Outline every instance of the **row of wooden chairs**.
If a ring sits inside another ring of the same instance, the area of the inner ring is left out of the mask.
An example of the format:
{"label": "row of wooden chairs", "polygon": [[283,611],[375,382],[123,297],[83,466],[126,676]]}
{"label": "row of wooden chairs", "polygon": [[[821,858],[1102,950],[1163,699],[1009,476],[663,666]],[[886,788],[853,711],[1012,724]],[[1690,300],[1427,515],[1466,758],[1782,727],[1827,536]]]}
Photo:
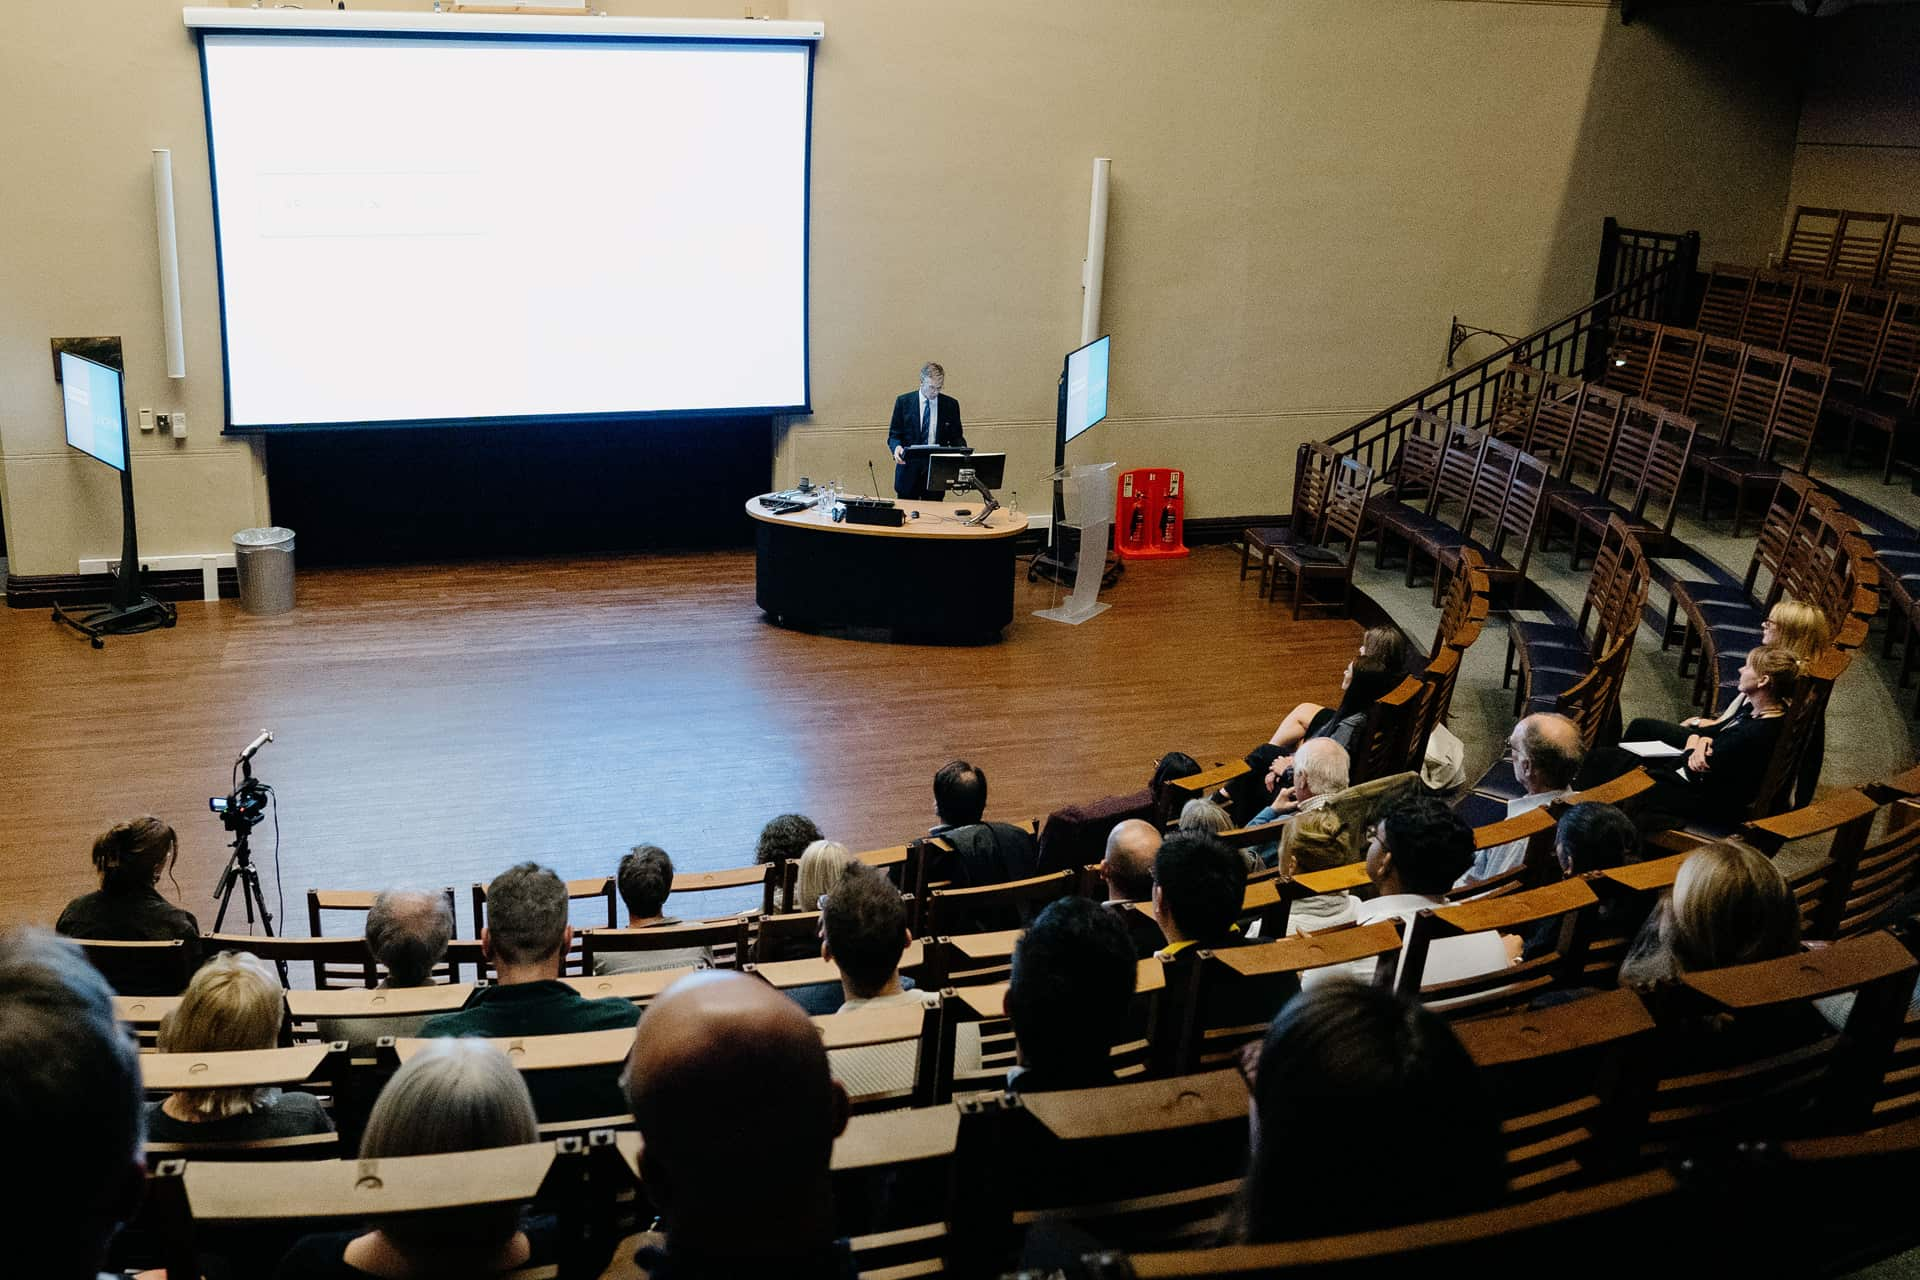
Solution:
{"label": "row of wooden chairs", "polygon": [[1610,516],[1594,560],[1580,612],[1572,624],[1512,618],[1509,622],[1503,688],[1518,675],[1513,714],[1549,710],[1568,717],[1580,728],[1583,741],[1591,747],[1609,718],[1617,712],[1627,661],[1642,618],[1651,582],[1651,564],[1639,539],[1619,516]]}
{"label": "row of wooden chairs", "polygon": [[[1403,1275],[1409,1270],[1487,1274],[1528,1272],[1546,1259],[1583,1274],[1614,1275],[1653,1265],[1669,1273],[1816,1275],[1893,1256],[1920,1242],[1902,1197],[1920,1169],[1920,1123],[1861,1134],[1708,1147],[1694,1160],[1472,1214],[1400,1227],[1258,1245],[1142,1251],[1110,1249],[1086,1255],[1079,1264],[1092,1280],[1235,1280],[1356,1280]],[[1754,1222],[1782,1223],[1786,1229],[1755,1231]],[[1043,1280],[1040,1272],[1018,1272],[1014,1280]]]}
{"label": "row of wooden chairs", "polygon": [[1549,463],[1486,432],[1472,430],[1423,410],[1413,416],[1387,474],[1389,485],[1366,503],[1366,520],[1378,539],[1375,567],[1384,567],[1391,538],[1407,543],[1406,584],[1411,587],[1421,557],[1433,562],[1433,601],[1438,608],[1448,577],[1459,569],[1467,550],[1479,555],[1491,589],[1511,592],[1525,579],[1550,478]]}
{"label": "row of wooden chairs", "polygon": [[1701,332],[1624,318],[1616,322],[1609,344],[1604,377],[1617,387],[1640,386],[1639,394],[1688,412],[1705,429],[1689,465],[1701,474],[1700,517],[1705,521],[1716,481],[1734,488],[1734,535],[1739,536],[1751,491],[1769,486],[1782,472],[1807,473],[1822,412],[1827,408],[1833,369],[1828,363]]}
{"label": "row of wooden chairs", "polygon": [[1877,433],[1887,437],[1881,461],[1883,482],[1890,479],[1899,434],[1912,423],[1920,396],[1920,280],[1884,288],[1833,280],[1817,280],[1781,272],[1758,272],[1733,264],[1714,264],[1697,324],[1707,334],[1785,349],[1785,353],[1831,366],[1832,416],[1846,424],[1845,455],[1851,463],[1859,436]]}
{"label": "row of wooden chairs", "polygon": [[1920,285],[1920,215],[1799,206],[1794,211],[1782,250],[1774,260],[1779,268],[1812,276],[1895,285]]}

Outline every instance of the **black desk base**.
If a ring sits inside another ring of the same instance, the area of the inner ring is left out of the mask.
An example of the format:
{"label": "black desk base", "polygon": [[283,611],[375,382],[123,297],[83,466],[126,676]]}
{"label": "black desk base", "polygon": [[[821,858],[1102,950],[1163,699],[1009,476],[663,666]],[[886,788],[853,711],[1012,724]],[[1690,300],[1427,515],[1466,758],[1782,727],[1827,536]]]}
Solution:
{"label": "black desk base", "polygon": [[805,523],[774,523],[757,521],[756,603],[779,624],[809,629],[874,628],[891,631],[901,638],[980,643],[997,640],[1013,614],[1015,538],[960,538],[879,536]]}

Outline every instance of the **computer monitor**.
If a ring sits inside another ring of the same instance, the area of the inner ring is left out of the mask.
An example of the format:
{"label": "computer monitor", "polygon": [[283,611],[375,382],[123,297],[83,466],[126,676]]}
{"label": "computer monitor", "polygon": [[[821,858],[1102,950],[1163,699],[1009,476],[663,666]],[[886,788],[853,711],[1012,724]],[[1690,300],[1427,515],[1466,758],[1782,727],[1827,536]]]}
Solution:
{"label": "computer monitor", "polygon": [[122,373],[117,369],[68,351],[59,352],[66,438],[70,446],[123,473],[128,469],[128,441]]}
{"label": "computer monitor", "polygon": [[1105,335],[1067,355],[1065,362],[1065,391],[1064,440],[1068,442],[1107,417],[1110,335]]}
{"label": "computer monitor", "polygon": [[970,454],[950,453],[936,453],[929,457],[928,491],[935,494],[945,493],[957,483],[961,469],[972,469],[979,483],[990,490],[996,490],[1003,485],[1006,455],[1001,453],[974,452]]}

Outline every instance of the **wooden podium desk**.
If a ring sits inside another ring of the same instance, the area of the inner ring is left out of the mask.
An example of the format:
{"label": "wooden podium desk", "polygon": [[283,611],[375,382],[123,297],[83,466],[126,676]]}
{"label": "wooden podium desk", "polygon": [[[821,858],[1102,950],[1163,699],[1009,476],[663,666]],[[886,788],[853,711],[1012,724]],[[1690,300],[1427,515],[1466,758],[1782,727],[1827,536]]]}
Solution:
{"label": "wooden podium desk", "polygon": [[969,526],[957,511],[979,512],[979,499],[898,502],[909,518],[899,528],[831,521],[817,506],[781,516],[768,513],[755,498],[744,505],[757,531],[756,602],[777,623],[805,628],[884,628],[905,637],[977,642],[994,640],[1013,617],[1015,539],[1028,528],[1027,518],[998,509],[983,526]]}

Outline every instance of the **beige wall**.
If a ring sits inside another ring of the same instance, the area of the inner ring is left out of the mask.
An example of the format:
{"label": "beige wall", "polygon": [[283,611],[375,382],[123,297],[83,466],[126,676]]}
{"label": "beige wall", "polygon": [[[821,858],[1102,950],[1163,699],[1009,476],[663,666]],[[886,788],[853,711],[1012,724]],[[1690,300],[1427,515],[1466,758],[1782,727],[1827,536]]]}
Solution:
{"label": "beige wall", "polygon": [[[1707,255],[1758,258],[1773,244],[1792,166],[1798,57],[1785,14],[1707,12],[1624,26],[1604,4],[1371,0],[791,0],[752,11],[826,21],[816,83],[812,265],[814,415],[788,425],[775,472],[863,483],[867,461],[883,464],[885,413],[925,358],[943,360],[976,446],[1010,452],[1009,482],[1029,511],[1043,507],[1059,356],[1076,343],[1091,158],[1114,160],[1105,321],[1116,342],[1111,421],[1072,449],[1071,458],[1186,467],[1192,517],[1280,510],[1295,443],[1336,430],[1432,378],[1450,317],[1518,332],[1579,304],[1589,286],[1600,220],[1704,232]],[[92,0],[45,8],[0,51],[1,222],[11,239],[0,265],[0,476],[15,574],[62,573],[117,546],[110,477],[62,446],[47,337],[116,332],[126,336],[131,404],[189,411],[188,440],[135,439],[143,548],[149,555],[221,550],[234,529],[267,519],[265,488],[252,450],[219,437],[218,315],[197,58],[174,7],[148,0]],[[173,147],[190,377],[178,385],[162,377],[147,149]],[[612,12],[738,13],[741,4],[627,3]]]}
{"label": "beige wall", "polygon": [[1815,51],[1796,143],[1790,206],[1804,205],[1920,214],[1920,9],[1909,7],[1871,7],[1853,10],[1815,24]]}

